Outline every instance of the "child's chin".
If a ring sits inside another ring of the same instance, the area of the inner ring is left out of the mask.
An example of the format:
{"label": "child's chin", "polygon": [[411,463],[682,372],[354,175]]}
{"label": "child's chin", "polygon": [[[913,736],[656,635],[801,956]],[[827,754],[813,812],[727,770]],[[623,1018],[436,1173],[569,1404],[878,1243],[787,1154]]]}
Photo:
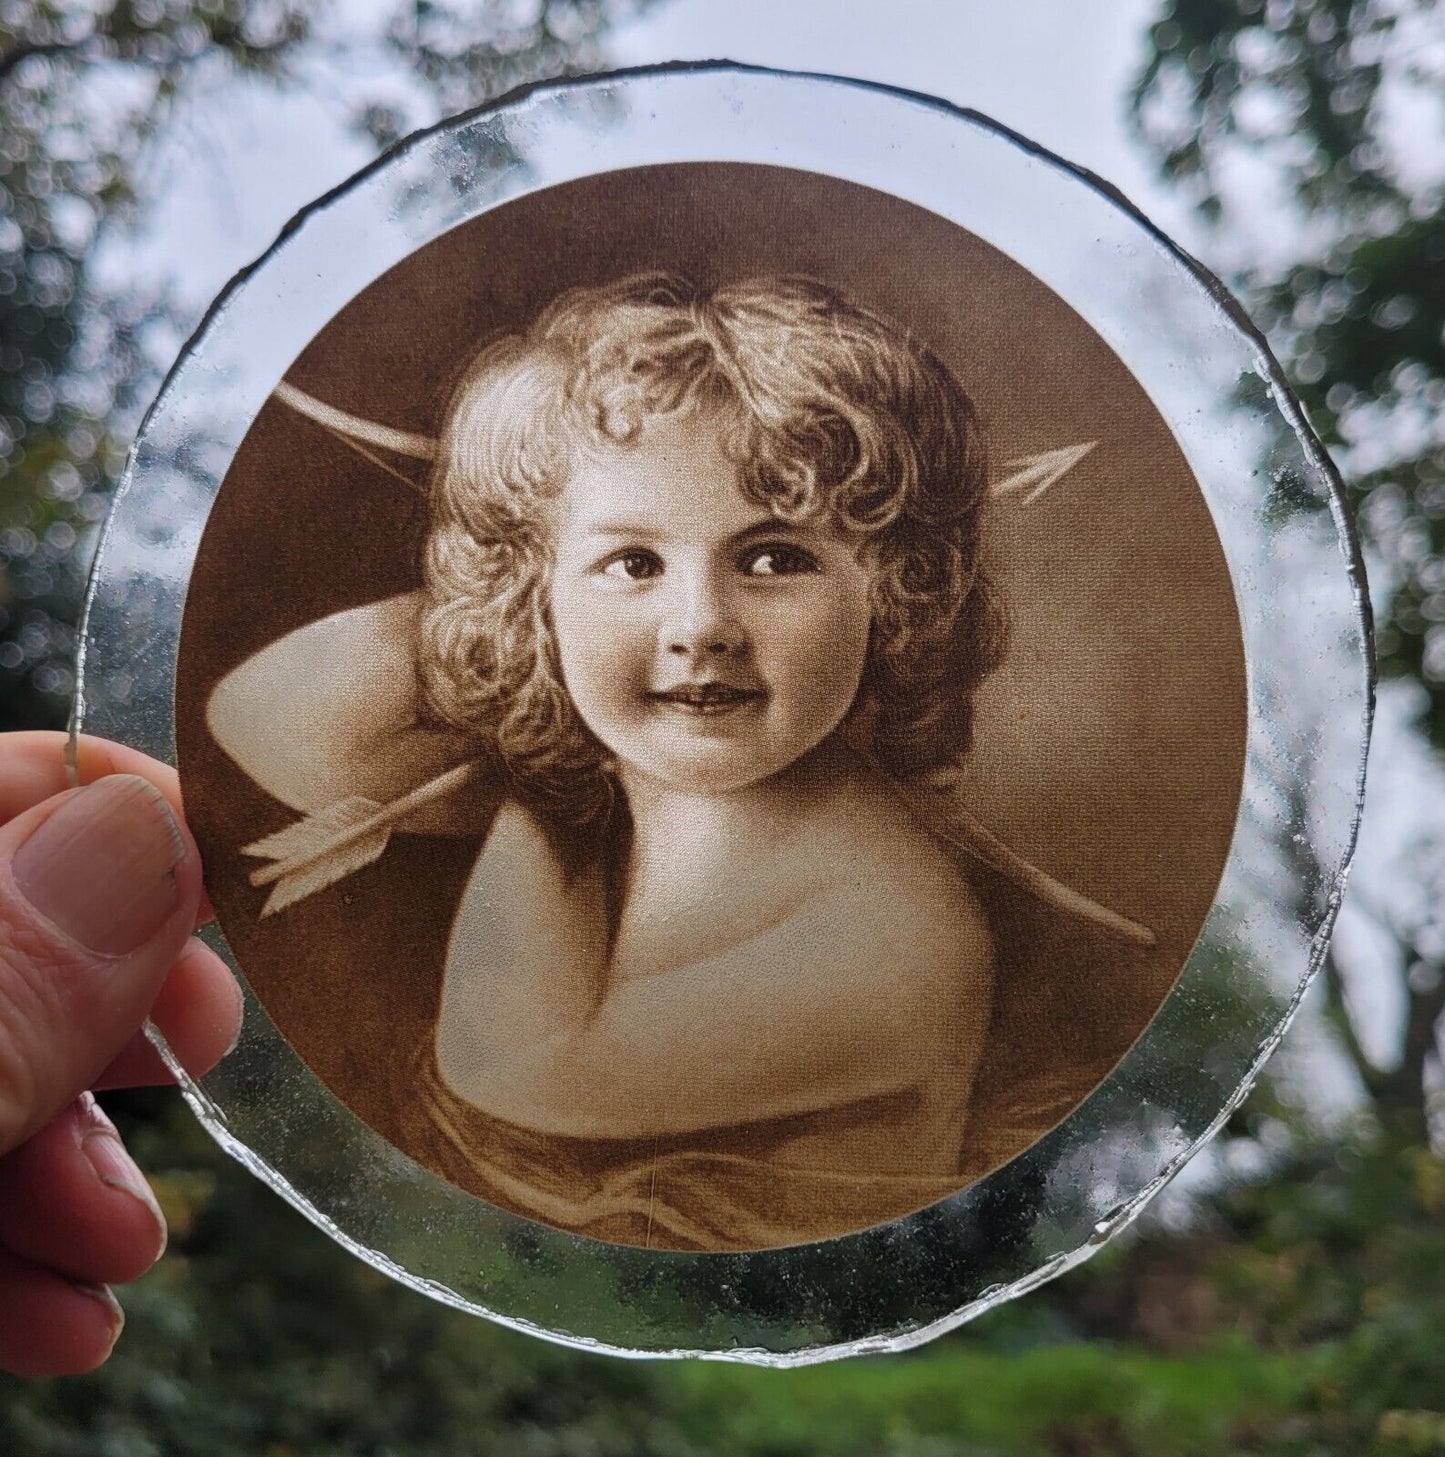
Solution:
{"label": "child's chin", "polygon": [[679,793],[702,796],[724,795],[735,793],[772,778],[782,766],[753,762],[743,763],[736,759],[708,762],[679,757],[668,761],[653,761],[649,766],[635,766],[634,772],[654,785]]}

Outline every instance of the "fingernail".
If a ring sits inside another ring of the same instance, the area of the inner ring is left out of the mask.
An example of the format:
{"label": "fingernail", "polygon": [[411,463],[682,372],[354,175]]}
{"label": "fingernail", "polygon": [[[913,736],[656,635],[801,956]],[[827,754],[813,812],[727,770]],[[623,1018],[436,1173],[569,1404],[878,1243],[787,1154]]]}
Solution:
{"label": "fingernail", "polygon": [[244,1016],[245,1012],[244,996],[238,986],[236,991],[238,1006],[236,1028],[222,1057],[228,1057],[235,1051],[239,1044],[245,1030]]}
{"label": "fingernail", "polygon": [[128,1154],[114,1126],[106,1115],[92,1100],[84,1115],[87,1128],[80,1141],[81,1150],[104,1185],[135,1198],[144,1206],[153,1219],[157,1232],[157,1246],[153,1259],[158,1260],[166,1249],[168,1232],[164,1215],[147,1180]]}
{"label": "fingernail", "polygon": [[111,1324],[110,1348],[112,1351],[123,1330],[125,1318],[123,1309],[109,1287],[78,1282],[73,1282],[73,1287],[76,1291],[93,1299],[106,1308]]}
{"label": "fingernail", "polygon": [[184,858],[185,844],[165,798],[146,780],[129,774],[101,778],[69,799],[36,829],[15,854],[12,870],[15,883],[34,909],[74,940],[98,954],[121,955],[140,948],[158,932],[178,902],[174,868]]}

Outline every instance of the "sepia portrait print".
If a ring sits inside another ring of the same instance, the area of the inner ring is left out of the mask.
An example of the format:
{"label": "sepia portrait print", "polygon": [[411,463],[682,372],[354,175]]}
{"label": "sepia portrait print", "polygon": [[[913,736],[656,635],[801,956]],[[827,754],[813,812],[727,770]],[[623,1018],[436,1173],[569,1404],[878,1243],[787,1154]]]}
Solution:
{"label": "sepia portrait print", "polygon": [[954,223],[855,185],[783,169],[712,164],[642,168],[548,189],[485,214],[421,249],[346,306],[286,373],[237,454],[208,521],[186,607],[177,690],[178,755],[222,927],[266,1013],[333,1093],[417,1163],[504,1209],[601,1241],[689,1250],[761,1249],[829,1238],[895,1219],[949,1196],[1028,1146],[1085,1098],[1142,1032],[1189,954],[1227,854],[1239,795],[1245,724],[1243,660],[1228,574],[1207,511],[1166,425],[1103,342],[1045,286]]}

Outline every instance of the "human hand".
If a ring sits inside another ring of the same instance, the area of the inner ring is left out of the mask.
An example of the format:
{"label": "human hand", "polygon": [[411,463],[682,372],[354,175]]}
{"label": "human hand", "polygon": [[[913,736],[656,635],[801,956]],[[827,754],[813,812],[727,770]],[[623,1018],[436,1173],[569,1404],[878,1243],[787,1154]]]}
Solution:
{"label": "human hand", "polygon": [[139,1029],[149,1015],[185,1067],[198,1074],[217,1062],[236,1038],[242,1007],[239,988],[223,961],[189,933],[211,913],[203,895],[199,854],[181,819],[175,771],[135,751],[97,739],[82,739],[78,759],[82,788],[69,790],[59,733],[0,734],[0,1369],[26,1377],[86,1372],[106,1360],[120,1332],[123,1314],[107,1285],[136,1278],[162,1254],[166,1237],[164,1220],[149,1187],[89,1090],[168,1082],[171,1075]]}

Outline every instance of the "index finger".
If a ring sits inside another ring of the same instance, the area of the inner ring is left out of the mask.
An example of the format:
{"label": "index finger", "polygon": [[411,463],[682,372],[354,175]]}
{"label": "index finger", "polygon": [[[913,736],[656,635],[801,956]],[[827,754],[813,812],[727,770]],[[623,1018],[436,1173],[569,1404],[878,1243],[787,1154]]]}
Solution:
{"label": "index finger", "polygon": [[[74,787],[66,765],[67,734],[59,731],[32,730],[0,734],[0,825],[45,800]],[[178,817],[185,818],[177,770],[131,747],[82,733],[77,740],[76,765],[81,786],[113,774],[133,774],[145,779],[159,790]],[[197,924],[210,919],[214,913],[204,895]]]}

